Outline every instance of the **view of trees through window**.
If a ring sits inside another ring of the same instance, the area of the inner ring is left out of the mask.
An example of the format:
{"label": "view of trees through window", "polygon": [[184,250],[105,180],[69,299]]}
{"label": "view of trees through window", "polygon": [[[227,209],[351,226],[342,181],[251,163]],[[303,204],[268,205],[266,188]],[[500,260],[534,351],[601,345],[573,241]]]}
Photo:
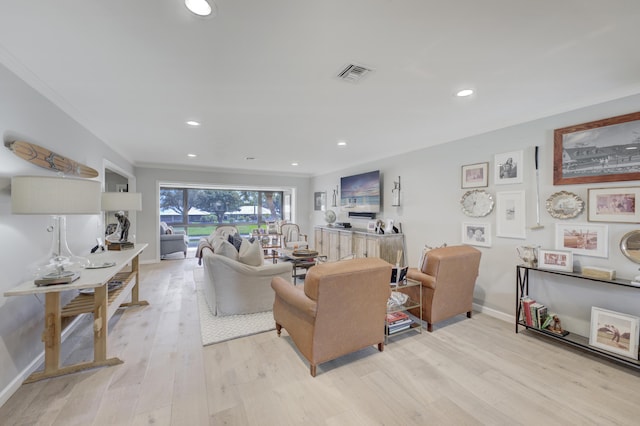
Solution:
{"label": "view of trees through window", "polygon": [[283,191],[275,191],[183,188],[169,187],[160,187],[160,220],[165,222],[176,230],[186,232],[190,238],[190,245],[196,245],[200,237],[208,235],[219,225],[235,225],[239,230],[241,234],[251,234],[255,228],[263,227],[268,222],[280,220],[283,218]]}

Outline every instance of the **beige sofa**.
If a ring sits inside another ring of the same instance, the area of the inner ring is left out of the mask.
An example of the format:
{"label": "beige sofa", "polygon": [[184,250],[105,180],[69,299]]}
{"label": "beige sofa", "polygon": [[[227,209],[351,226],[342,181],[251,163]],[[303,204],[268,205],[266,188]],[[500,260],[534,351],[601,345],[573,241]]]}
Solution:
{"label": "beige sofa", "polygon": [[273,304],[273,312],[278,336],[284,327],[302,355],[310,362],[310,374],[315,377],[317,365],[372,345],[377,345],[381,352],[384,348],[384,335],[387,301],[390,295],[390,280],[392,265],[379,258],[361,258],[320,264],[309,269],[303,288],[294,286],[289,280],[281,277],[274,278],[271,284],[275,292],[275,300]]}
{"label": "beige sofa", "polygon": [[252,264],[243,263],[244,258],[242,250],[234,256],[233,251],[237,250],[231,245],[230,249],[227,244],[218,244],[214,243],[213,247],[202,251],[202,260],[204,271],[203,291],[210,310],[214,315],[221,316],[261,312],[271,310],[273,305],[274,293],[270,285],[272,278],[277,277],[284,279],[291,280],[292,270],[292,264],[288,262],[274,264],[270,263],[258,262],[255,254],[250,255]]}

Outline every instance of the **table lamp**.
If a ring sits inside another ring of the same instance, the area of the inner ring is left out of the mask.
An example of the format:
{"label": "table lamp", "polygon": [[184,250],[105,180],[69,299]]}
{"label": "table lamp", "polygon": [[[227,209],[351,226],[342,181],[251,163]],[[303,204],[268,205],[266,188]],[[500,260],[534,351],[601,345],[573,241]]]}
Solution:
{"label": "table lamp", "polygon": [[74,255],[68,247],[66,233],[66,215],[99,214],[101,185],[99,181],[61,177],[33,176],[17,176],[12,178],[11,187],[12,214],[44,215],[51,215],[52,223],[47,229],[52,235],[52,243],[48,263],[37,268],[35,284],[39,285],[58,284],[70,282],[79,277],[79,270],[90,264],[87,258]]}
{"label": "table lamp", "polygon": [[107,241],[112,242],[128,242],[128,225],[123,228],[123,223],[128,224],[128,219],[124,216],[126,211],[138,211],[142,210],[142,206],[141,193],[123,192],[102,192],[101,206],[103,211],[116,211],[116,215],[118,218],[118,223],[115,231],[106,237]]}

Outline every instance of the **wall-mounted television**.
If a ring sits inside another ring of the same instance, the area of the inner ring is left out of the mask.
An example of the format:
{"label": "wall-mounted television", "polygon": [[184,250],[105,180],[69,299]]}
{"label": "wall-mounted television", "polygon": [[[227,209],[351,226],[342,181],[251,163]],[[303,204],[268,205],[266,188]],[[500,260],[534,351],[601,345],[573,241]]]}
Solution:
{"label": "wall-mounted television", "polygon": [[381,194],[380,171],[374,171],[356,175],[341,177],[340,195],[341,205],[341,209],[350,213],[380,213]]}

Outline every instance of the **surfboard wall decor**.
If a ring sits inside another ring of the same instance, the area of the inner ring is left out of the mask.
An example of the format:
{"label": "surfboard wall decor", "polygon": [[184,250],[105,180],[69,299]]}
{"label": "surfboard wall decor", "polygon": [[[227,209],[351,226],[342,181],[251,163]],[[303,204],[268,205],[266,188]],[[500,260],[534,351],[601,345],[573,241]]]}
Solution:
{"label": "surfboard wall decor", "polygon": [[31,163],[42,168],[70,175],[87,178],[93,178],[98,176],[98,172],[92,168],[82,164],[35,144],[23,141],[13,141],[5,144],[14,154]]}

